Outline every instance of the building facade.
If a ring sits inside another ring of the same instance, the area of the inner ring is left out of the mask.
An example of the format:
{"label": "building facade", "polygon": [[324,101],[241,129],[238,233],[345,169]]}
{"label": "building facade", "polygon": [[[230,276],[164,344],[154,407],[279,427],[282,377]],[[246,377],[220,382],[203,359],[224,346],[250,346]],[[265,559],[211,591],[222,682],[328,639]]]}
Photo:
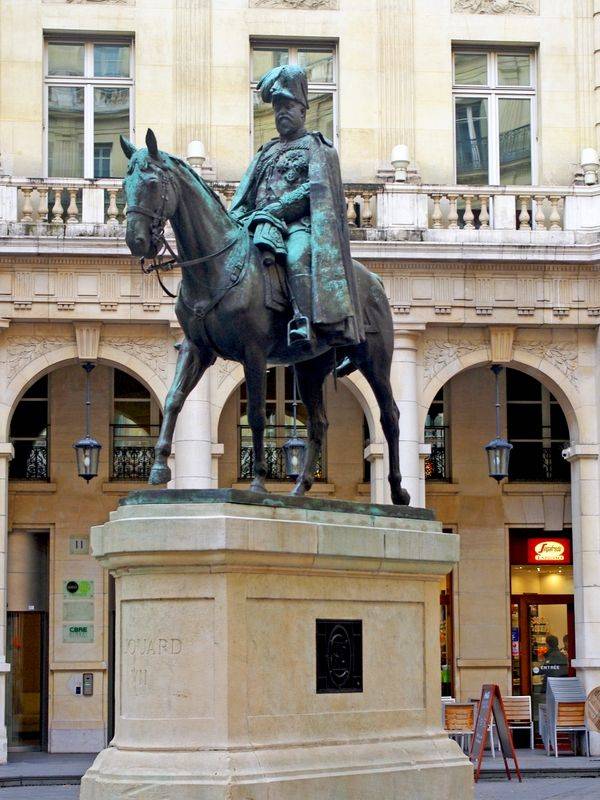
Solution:
{"label": "building facade", "polygon": [[[414,504],[432,506],[448,533],[461,535],[461,561],[440,588],[441,692],[465,699],[478,696],[482,682],[497,682],[504,693],[532,695],[535,708],[542,696],[547,634],[557,636],[563,673],[576,671],[589,689],[600,682],[600,603],[599,412],[600,230],[598,64],[600,6],[591,0],[115,0],[0,0],[0,589],[3,600],[0,630],[1,759],[9,747],[95,752],[111,735],[115,617],[112,583],[89,553],[89,526],[102,523],[126,492],[144,486],[181,335],[170,300],[129,254],[124,239],[121,133],[142,144],[147,127],[155,130],[161,150],[187,157],[227,204],[255,149],[274,134],[271,116],[252,93],[258,77],[274,64],[297,63],[307,67],[311,105],[307,124],[331,137],[340,151],[353,255],[382,277],[393,310],[395,338],[392,384],[401,415],[401,467]],[[177,425],[172,463],[174,488],[246,486],[252,474],[242,367],[218,360],[191,395]],[[312,496],[388,501],[386,456],[377,405],[365,380],[354,374],[325,390],[329,430]],[[293,385],[289,370],[271,368],[267,390],[269,489],[288,491],[280,452],[293,420]],[[87,484],[77,475],[72,445],[85,431],[85,374],[82,363],[94,363],[91,375],[91,432],[102,444],[98,477]],[[509,478],[499,484],[489,477],[484,446],[496,434],[494,364],[499,364],[501,431],[513,445]],[[166,285],[175,291],[179,276],[171,272]]]}

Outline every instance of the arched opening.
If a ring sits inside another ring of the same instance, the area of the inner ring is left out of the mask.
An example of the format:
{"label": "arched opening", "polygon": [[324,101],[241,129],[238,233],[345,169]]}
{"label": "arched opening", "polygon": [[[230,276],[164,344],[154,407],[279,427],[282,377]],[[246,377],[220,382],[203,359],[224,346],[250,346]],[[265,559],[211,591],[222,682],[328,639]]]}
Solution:
{"label": "arched opening", "polygon": [[512,362],[500,375],[501,434],[513,445],[508,478],[499,484],[489,476],[484,446],[495,436],[495,379],[488,366],[478,365],[463,370],[430,391],[424,415],[424,441],[432,447],[425,461],[426,498],[447,531],[461,535],[461,560],[453,572],[440,586],[441,683],[443,692],[466,699],[477,696],[481,683],[498,683],[506,695],[531,695],[535,719],[545,698],[545,674],[570,674],[570,663],[575,658],[571,510],[571,467],[562,455],[567,443],[578,438],[574,410],[566,400],[567,388],[525,365]]}
{"label": "arched opening", "polygon": [[[87,485],[77,474],[73,442],[85,432],[85,374],[79,363],[63,362],[29,377],[13,404],[6,426],[16,454],[9,467],[7,565],[7,659],[12,666],[7,683],[7,725],[10,749],[47,749],[53,752],[72,752],[82,749],[95,753],[103,747],[110,735],[114,675],[112,645],[114,626],[114,602],[110,603],[111,581],[90,554],[89,535],[91,525],[103,523],[129,489],[144,487],[153,459],[153,447],[160,420],[160,407],[152,390],[128,368],[102,362],[91,373],[91,431],[102,445],[98,476]],[[92,697],[83,696],[82,663],[88,664]]]}
{"label": "arched opening", "polygon": [[[365,481],[364,454],[365,440],[365,413],[353,393],[341,380],[336,387],[330,377],[325,384],[324,395],[329,427],[312,494],[348,499],[362,499],[369,488]],[[218,441],[224,445],[224,452],[219,461],[219,487],[236,486],[242,488],[248,484],[252,476],[251,435],[247,417],[247,399],[245,382],[241,381],[231,393],[223,406],[218,425]],[[293,382],[291,368],[273,367],[267,372],[267,426],[265,434],[268,468],[267,482],[271,491],[289,492],[290,481],[286,478],[281,447],[291,434],[293,422]],[[306,437],[306,411],[298,397],[297,414],[297,432],[302,437]]]}

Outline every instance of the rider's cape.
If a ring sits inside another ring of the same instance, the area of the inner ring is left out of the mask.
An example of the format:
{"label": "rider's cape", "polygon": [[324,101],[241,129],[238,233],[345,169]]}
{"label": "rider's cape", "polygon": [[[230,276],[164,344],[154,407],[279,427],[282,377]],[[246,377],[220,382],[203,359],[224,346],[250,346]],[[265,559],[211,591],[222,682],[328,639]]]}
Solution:
{"label": "rider's cape", "polygon": [[[333,145],[318,132],[310,132],[311,141],[308,174],[310,193],[312,297],[313,323],[322,326],[330,344],[346,344],[364,340],[364,329],[362,313],[358,300],[355,276],[352,264],[346,213],[346,203],[342,184],[338,155]],[[262,172],[258,167],[262,158],[280,139],[273,139],[264,145],[258,152],[240,183],[229,212],[235,218],[243,217],[255,209],[258,178]]]}

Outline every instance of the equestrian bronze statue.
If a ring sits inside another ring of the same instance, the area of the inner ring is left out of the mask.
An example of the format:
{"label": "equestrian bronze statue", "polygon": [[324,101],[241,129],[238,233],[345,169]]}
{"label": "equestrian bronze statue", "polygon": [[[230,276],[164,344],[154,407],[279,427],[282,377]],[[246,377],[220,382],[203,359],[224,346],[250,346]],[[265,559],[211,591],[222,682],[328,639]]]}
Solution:
{"label": "equestrian bronze statue", "polygon": [[[321,134],[304,130],[308,98],[306,76],[302,68],[286,66],[268,72],[257,86],[264,100],[273,104],[279,136],[262,147],[247,171],[227,212],[216,193],[187,163],[158,149],[155,133],[148,129],[145,148],[138,149],[122,136],[121,143],[129,162],[124,188],[127,205],[126,241],[133,255],[154,260],[153,269],[180,267],[182,277],[174,309],[185,336],[180,346],[175,377],[167,397],[150,484],[161,484],[170,480],[169,458],[176,420],[186,398],[217,357],[242,363],[245,373],[254,458],[254,476],[249,489],[265,493],[266,368],[270,365],[294,365],[301,399],[307,410],[307,445],[304,464],[291,494],[302,495],[313,485],[315,467],[327,426],[323,400],[323,380],[333,371],[340,377],[358,369],[370,384],[380,407],[382,428],[388,444],[392,503],[408,505],[410,497],[401,484],[399,460],[399,413],[391,391],[390,372],[394,341],[391,311],[380,279],[351,258],[344,197],[337,152]],[[176,254],[166,242],[163,229],[169,220],[178,246]],[[166,248],[173,256],[170,262],[160,264],[156,257]]]}

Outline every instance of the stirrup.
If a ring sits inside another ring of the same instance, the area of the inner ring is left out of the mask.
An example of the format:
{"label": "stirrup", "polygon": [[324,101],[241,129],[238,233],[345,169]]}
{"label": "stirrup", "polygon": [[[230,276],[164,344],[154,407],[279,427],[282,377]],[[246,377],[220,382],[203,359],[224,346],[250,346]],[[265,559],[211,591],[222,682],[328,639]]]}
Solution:
{"label": "stirrup", "polygon": [[288,347],[299,343],[310,343],[311,339],[310,334],[310,323],[308,317],[304,315],[296,315],[288,322],[287,331],[287,339]]}

